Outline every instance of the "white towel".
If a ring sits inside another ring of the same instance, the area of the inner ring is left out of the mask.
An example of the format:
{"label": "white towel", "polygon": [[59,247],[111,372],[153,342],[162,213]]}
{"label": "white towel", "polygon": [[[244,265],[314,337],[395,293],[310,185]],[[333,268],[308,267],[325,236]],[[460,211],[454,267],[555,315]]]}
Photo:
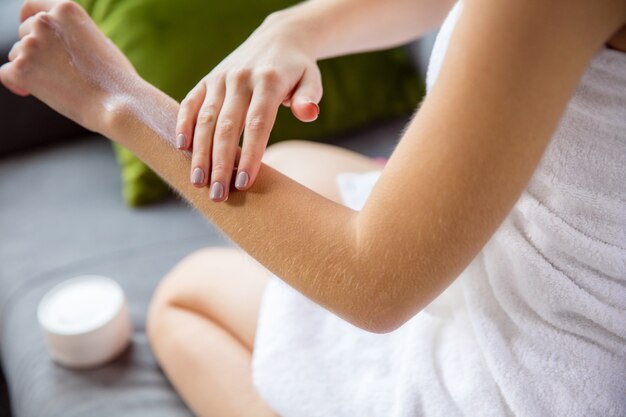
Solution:
{"label": "white towel", "polygon": [[463,280],[469,313],[487,363],[508,405],[517,415],[540,416],[626,416],[626,53],[603,48],[597,54],[583,78],[538,169],[526,190],[505,222],[466,273],[468,279]]}
{"label": "white towel", "polygon": [[[604,416],[626,416],[626,54],[604,48],[597,53],[581,81],[535,174],[509,216],[452,288],[395,332],[383,335],[370,334],[352,326],[307,299],[276,277],[270,281],[262,302],[253,355],[254,384],[264,398],[282,417],[349,416],[411,417],[416,416]],[[360,209],[380,173],[344,174],[338,180],[345,204]],[[429,67],[428,83],[430,88],[437,76],[451,32],[463,7],[457,3],[440,32]]]}

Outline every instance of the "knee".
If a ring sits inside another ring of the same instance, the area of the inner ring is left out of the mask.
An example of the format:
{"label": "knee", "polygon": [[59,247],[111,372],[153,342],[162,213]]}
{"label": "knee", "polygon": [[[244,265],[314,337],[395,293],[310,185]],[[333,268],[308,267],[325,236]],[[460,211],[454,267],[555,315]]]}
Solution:
{"label": "knee", "polygon": [[294,156],[299,155],[306,151],[310,151],[322,145],[318,143],[302,140],[288,140],[286,141],[278,142],[268,147],[263,158],[263,162],[280,171],[284,167],[289,166]]}
{"label": "knee", "polygon": [[206,262],[207,252],[216,251],[220,249],[206,248],[192,253],[181,260],[162,280],[157,287],[150,303],[146,319],[146,332],[150,343],[153,347],[165,338],[163,337],[170,332],[171,322],[168,318],[169,314],[175,309],[184,309],[189,303],[189,289],[191,282],[194,278],[194,271],[198,271],[198,265],[203,258]]}
{"label": "knee", "polygon": [[160,282],[151,300],[146,319],[146,331],[150,345],[155,349],[157,342],[162,340],[162,335],[167,333],[167,316],[169,312],[176,304],[175,277],[170,273]]}
{"label": "knee", "polygon": [[305,140],[293,139],[289,140],[284,140],[273,144],[267,147],[267,151],[266,154],[273,154],[288,153],[302,149],[310,146],[314,146],[318,144],[318,143]]}

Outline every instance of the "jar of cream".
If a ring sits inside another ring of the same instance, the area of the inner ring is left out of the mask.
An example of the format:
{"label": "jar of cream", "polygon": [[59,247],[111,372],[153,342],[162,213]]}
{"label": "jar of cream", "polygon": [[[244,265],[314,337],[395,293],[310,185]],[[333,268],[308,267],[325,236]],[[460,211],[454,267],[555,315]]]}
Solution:
{"label": "jar of cream", "polygon": [[132,330],[127,300],[123,291],[119,284],[111,279],[102,276],[88,275],[67,280],[52,288],[42,299],[38,308],[38,321],[43,331],[50,354],[57,363],[66,367],[81,369],[97,367],[110,361],[122,353],[130,343]]}

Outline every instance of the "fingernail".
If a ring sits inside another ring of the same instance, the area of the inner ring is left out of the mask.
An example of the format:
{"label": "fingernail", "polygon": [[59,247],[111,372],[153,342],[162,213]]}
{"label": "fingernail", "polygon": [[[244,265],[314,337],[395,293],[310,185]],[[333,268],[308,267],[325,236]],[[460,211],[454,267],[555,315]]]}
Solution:
{"label": "fingernail", "polygon": [[224,186],[219,182],[214,182],[211,188],[210,195],[210,199],[215,201],[220,200],[223,198],[224,194]]}
{"label": "fingernail", "polygon": [[245,171],[241,171],[237,176],[235,184],[235,187],[239,189],[245,188],[247,185],[249,180],[249,176],[248,175]]}
{"label": "fingernail", "polygon": [[314,119],[311,120],[314,121],[318,118],[320,113],[320,109],[318,104],[312,101],[307,102],[312,105],[315,106],[316,112]]}
{"label": "fingernail", "polygon": [[186,139],[185,135],[181,133],[182,134],[178,134],[176,138],[176,146],[178,149],[182,149],[184,148],[186,143]]}
{"label": "fingernail", "polygon": [[197,167],[193,170],[192,174],[191,179],[192,184],[197,185],[201,185],[204,181],[205,175],[203,169]]}

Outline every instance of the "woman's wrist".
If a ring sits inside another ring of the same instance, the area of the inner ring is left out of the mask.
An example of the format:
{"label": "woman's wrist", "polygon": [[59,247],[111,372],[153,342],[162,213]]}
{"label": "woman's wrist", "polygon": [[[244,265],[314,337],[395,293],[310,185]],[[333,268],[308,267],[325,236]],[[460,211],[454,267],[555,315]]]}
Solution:
{"label": "woman's wrist", "polygon": [[316,61],[323,58],[325,46],[324,44],[326,37],[322,35],[328,32],[325,18],[319,15],[312,10],[307,10],[308,4],[304,3],[296,6],[275,12],[266,17],[259,30],[269,31],[284,39],[295,40],[300,46],[312,59]]}
{"label": "woman's wrist", "polygon": [[121,127],[127,125],[132,117],[131,106],[132,101],[137,101],[141,96],[138,94],[139,88],[133,88],[126,91],[111,91],[104,93],[102,98],[99,100],[99,111],[94,114],[95,118],[91,123],[94,131],[112,140],[117,141],[120,136],[121,131]]}
{"label": "woman's wrist", "polygon": [[174,147],[176,119],[179,105],[176,101],[141,78],[137,77],[132,83],[126,83],[124,90],[109,95],[103,104],[104,109],[99,120],[97,132],[114,141],[128,146],[136,137],[135,133],[139,130],[147,129],[153,131],[163,140],[169,142]]}

